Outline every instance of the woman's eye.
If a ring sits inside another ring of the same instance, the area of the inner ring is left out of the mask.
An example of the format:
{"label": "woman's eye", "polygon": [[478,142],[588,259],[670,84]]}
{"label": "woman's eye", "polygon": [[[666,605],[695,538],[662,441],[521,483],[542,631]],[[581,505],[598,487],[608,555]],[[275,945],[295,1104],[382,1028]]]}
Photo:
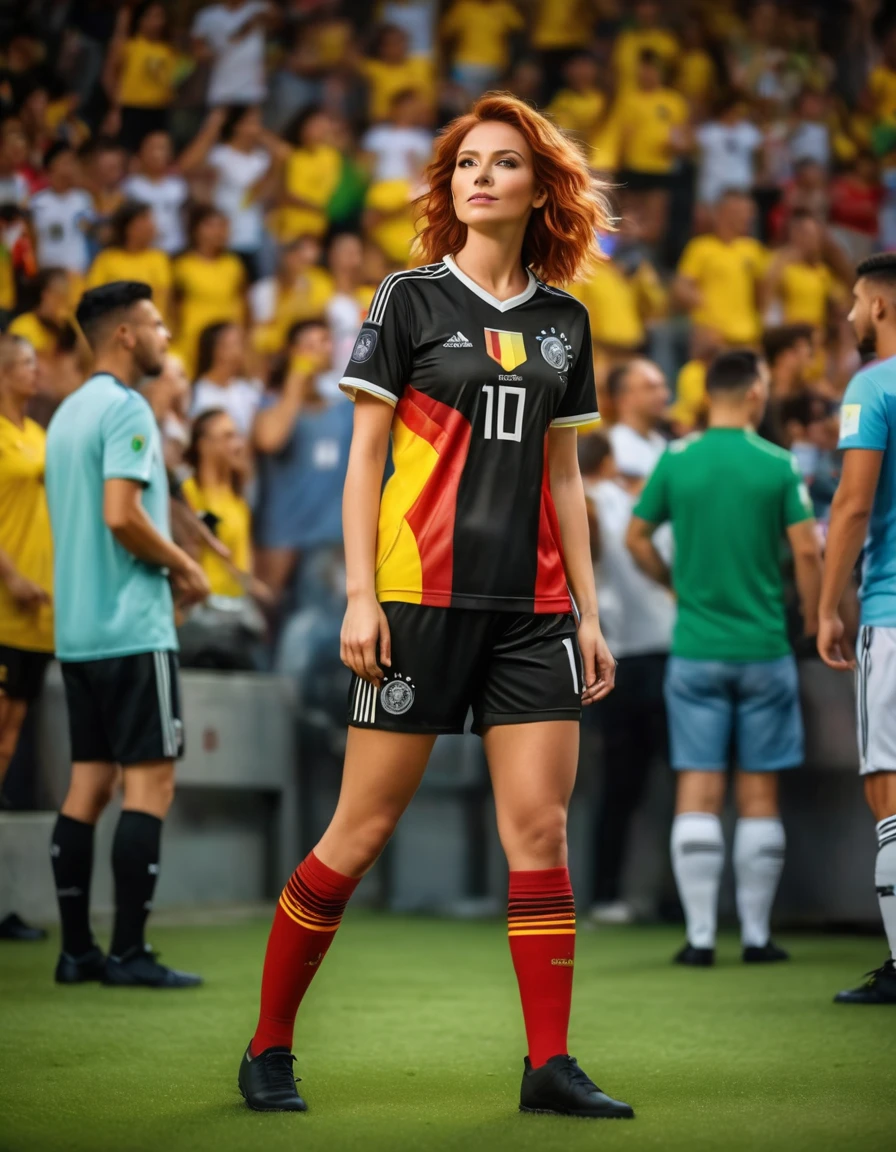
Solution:
{"label": "woman's eye", "polygon": [[508,158],[505,158],[498,161],[499,164],[507,166],[511,168],[516,168],[517,164],[513,160]]}
{"label": "woman's eye", "polygon": [[458,167],[463,168],[471,166],[473,162],[471,158],[463,158],[458,163]]}

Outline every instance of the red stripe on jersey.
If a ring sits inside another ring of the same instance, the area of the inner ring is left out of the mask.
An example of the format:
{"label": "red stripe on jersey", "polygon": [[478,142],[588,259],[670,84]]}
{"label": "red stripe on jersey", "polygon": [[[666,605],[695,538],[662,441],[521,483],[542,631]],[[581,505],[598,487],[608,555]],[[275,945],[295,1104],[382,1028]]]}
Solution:
{"label": "red stripe on jersey", "polygon": [[534,606],[534,613],[553,613],[570,612],[572,609],[565,572],[559,523],[550,488],[550,476],[548,450],[548,435],[545,440],[538,537]]}
{"label": "red stripe on jersey", "polygon": [[487,329],[485,330],[489,345],[488,351],[490,356],[499,363],[501,363],[501,350],[500,333],[496,330]]}
{"label": "red stripe on jersey", "polygon": [[438,461],[419,496],[405,518],[416,539],[422,570],[422,605],[450,608],[453,583],[453,547],[458,490],[468,453],[472,429],[470,422],[457,410],[408,386],[397,406],[396,414],[412,432],[426,440],[438,453]]}

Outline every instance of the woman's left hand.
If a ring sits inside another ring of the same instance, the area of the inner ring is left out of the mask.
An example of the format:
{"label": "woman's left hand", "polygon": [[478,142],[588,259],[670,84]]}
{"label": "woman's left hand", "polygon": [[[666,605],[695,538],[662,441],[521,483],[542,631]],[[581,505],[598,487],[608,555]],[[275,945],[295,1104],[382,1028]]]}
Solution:
{"label": "woman's left hand", "polygon": [[578,629],[578,640],[584,666],[584,690],[582,694],[582,706],[587,706],[605,697],[613,690],[615,683],[616,662],[608,648],[595,616],[586,616],[581,619]]}

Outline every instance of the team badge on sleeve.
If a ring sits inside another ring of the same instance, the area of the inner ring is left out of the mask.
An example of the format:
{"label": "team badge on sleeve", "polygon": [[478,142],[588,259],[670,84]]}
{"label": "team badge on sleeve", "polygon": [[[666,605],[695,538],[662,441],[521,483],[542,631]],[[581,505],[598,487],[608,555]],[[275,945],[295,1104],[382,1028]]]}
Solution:
{"label": "team badge on sleeve", "polygon": [[840,435],[841,439],[856,435],[859,430],[861,408],[861,404],[844,404],[841,409],[840,416]]}
{"label": "team badge on sleeve", "polygon": [[351,356],[351,361],[362,363],[367,361],[374,352],[378,338],[377,332],[372,330],[366,330],[359,333],[354,346]]}
{"label": "team badge on sleeve", "polygon": [[131,441],[131,448],[134,453],[139,454],[144,448],[146,441],[144,436],[140,435],[135,435]]}

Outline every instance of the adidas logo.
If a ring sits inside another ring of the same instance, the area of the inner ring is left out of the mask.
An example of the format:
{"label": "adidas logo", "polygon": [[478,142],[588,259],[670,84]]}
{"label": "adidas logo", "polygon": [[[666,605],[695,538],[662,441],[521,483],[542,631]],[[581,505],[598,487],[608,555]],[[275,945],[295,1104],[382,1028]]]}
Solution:
{"label": "adidas logo", "polygon": [[451,336],[442,346],[446,348],[473,348],[472,342],[459,330],[455,335]]}

